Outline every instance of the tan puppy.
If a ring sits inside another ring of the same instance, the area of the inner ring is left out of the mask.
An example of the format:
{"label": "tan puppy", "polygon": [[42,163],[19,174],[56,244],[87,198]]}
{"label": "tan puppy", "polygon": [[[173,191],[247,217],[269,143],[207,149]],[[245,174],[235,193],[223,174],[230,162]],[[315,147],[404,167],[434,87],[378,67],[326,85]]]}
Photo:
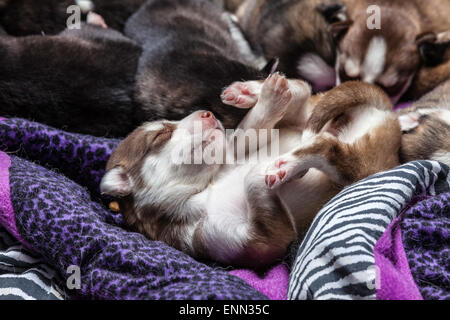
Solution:
{"label": "tan puppy", "polygon": [[[349,21],[335,23],[330,29],[339,43],[337,65],[338,82],[350,80],[360,80],[378,85],[384,89],[395,104],[409,87],[416,73],[422,65],[437,65],[443,60],[439,46],[435,46],[436,38],[430,37],[430,33],[436,34],[450,29],[450,1],[432,0],[428,1],[412,0],[345,0],[348,10]],[[372,5],[377,5],[380,10],[380,29],[374,29],[368,28],[368,17],[367,8]]]}

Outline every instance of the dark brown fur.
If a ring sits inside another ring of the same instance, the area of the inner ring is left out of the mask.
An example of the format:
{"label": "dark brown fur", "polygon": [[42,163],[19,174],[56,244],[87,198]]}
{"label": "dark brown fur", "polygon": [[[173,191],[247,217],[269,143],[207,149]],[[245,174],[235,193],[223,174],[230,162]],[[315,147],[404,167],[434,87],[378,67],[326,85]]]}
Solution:
{"label": "dark brown fur", "polygon": [[240,7],[237,14],[244,33],[255,50],[260,51],[269,59],[277,56],[280,60],[278,69],[290,78],[298,78],[297,65],[300,57],[306,53],[317,53],[328,65],[333,66],[335,61],[335,49],[333,40],[327,30],[329,23],[318,9],[319,5],[341,3],[335,0],[247,0]]}

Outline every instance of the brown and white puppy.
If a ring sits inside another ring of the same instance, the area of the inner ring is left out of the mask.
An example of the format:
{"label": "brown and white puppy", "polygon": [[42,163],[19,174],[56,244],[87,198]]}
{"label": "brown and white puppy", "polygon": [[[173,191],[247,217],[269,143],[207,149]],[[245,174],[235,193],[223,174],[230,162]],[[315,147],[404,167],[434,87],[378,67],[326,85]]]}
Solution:
{"label": "brown and white puppy", "polygon": [[[422,65],[437,65],[443,57],[434,51],[432,44],[434,40],[427,36],[430,33],[439,33],[450,29],[450,2],[438,0],[425,1],[415,0],[379,0],[375,1],[363,0],[345,0],[350,20],[333,24],[331,30],[338,42],[338,57],[336,67],[338,78],[338,83],[349,80],[360,80],[378,85],[384,89],[395,103],[399,100],[409,87],[416,73]],[[379,29],[368,28],[368,22],[370,15],[366,12],[371,5],[378,5],[381,22]],[[423,50],[426,46],[427,50]]]}
{"label": "brown and white puppy", "polygon": [[334,69],[335,61],[335,47],[334,42],[327,29],[330,23],[339,20],[345,19],[344,14],[345,9],[342,3],[337,0],[245,0],[236,13],[240,25],[246,37],[254,50],[265,55],[266,59],[279,58],[278,70],[290,78],[300,78],[309,82],[315,92],[329,89],[335,85],[336,78]]}
{"label": "brown and white puppy", "polygon": [[399,112],[399,121],[403,130],[401,154],[402,163],[415,160],[428,159],[439,161],[450,166],[450,80],[448,80],[426,95],[410,107]]}
{"label": "brown and white puppy", "polygon": [[[226,90],[223,97],[241,96],[240,101],[248,99],[245,106],[252,107],[233,135],[226,137],[223,128],[211,112],[196,112],[179,122],[159,121],[145,124],[125,139],[111,155],[101,186],[102,193],[117,197],[126,221],[131,227],[152,239],[162,241],[197,258],[211,259],[226,264],[259,267],[272,263],[284,256],[290,242],[295,240],[297,233],[304,231],[320,208],[344,186],[373,173],[398,165],[397,155],[400,144],[400,131],[395,115],[391,114],[389,100],[381,90],[371,85],[355,82],[348,83],[320,97],[310,97],[310,87],[300,80],[288,81],[277,73],[269,77],[265,82],[235,83]],[[272,138],[255,149],[248,148],[248,161],[222,164],[204,161],[193,164],[172,160],[181,148],[189,156],[199,153],[203,156],[211,148],[235,159],[235,146],[232,142],[248,130],[272,129],[279,126],[279,139]],[[276,154],[261,152],[278,144],[279,150]],[[202,130],[195,130],[199,123]]]}

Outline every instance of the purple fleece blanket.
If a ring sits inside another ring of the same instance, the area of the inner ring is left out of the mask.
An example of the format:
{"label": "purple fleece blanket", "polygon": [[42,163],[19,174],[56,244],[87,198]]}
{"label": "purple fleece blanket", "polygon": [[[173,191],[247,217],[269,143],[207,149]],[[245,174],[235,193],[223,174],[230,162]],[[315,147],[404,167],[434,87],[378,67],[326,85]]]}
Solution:
{"label": "purple fleece blanket", "polygon": [[[73,280],[74,268],[78,268],[80,277],[80,288],[67,292],[74,298],[93,299],[285,299],[289,278],[289,269],[283,264],[274,267],[262,275],[249,270],[227,270],[214,266],[205,265],[162,243],[151,241],[139,234],[126,231],[121,215],[105,209],[109,199],[102,198],[99,192],[99,184],[108,157],[120,141],[68,133],[39,124],[19,119],[4,119],[0,124],[0,224],[29,248],[38,253],[66,279]],[[374,247],[375,260],[381,274],[382,290],[377,291],[377,299],[450,299],[450,266],[449,261],[450,233],[449,194],[440,192],[436,197],[418,197],[392,222]]]}
{"label": "purple fleece blanket", "polygon": [[[39,124],[19,119],[6,119],[0,122],[0,155],[0,223],[13,235],[34,251],[40,254],[66,279],[76,288],[69,292],[73,297],[88,299],[267,299],[267,296],[256,290],[244,281],[221,268],[205,265],[160,242],[150,241],[140,234],[126,231],[121,215],[107,210],[105,205],[108,199],[101,199],[99,192],[99,184],[107,159],[119,141],[67,133]],[[269,295],[274,293],[270,290],[265,290]]]}
{"label": "purple fleece blanket", "polygon": [[383,235],[378,241],[374,249],[375,258],[378,269],[379,288],[377,292],[377,299],[384,300],[450,300],[450,193],[447,192],[433,197],[426,196],[416,199],[408,206],[402,212],[389,226]]}

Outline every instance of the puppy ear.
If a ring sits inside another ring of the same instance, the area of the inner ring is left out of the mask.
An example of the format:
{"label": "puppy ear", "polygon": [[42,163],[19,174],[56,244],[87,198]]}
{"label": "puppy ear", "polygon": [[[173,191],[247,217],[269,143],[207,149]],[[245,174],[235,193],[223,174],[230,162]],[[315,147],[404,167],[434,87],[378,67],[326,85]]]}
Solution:
{"label": "puppy ear", "polygon": [[420,122],[420,114],[416,112],[410,112],[412,113],[403,114],[398,116],[398,120],[401,128],[403,132],[407,132],[412,130],[419,126]]}
{"label": "puppy ear", "polygon": [[331,4],[322,3],[317,6],[317,10],[320,12],[327,22],[331,24],[333,23],[345,21],[349,20],[347,15],[346,6],[343,4],[339,3],[335,3]]}
{"label": "puppy ear", "polygon": [[328,27],[328,29],[331,34],[333,38],[336,42],[340,40],[347,32],[353,23],[353,21],[351,20],[345,20],[347,21],[336,22],[332,24]]}
{"label": "puppy ear", "polygon": [[130,178],[121,166],[118,166],[108,171],[104,176],[101,181],[100,188],[101,193],[104,194],[119,198],[127,196],[131,193],[132,189]]}
{"label": "puppy ear", "polygon": [[416,43],[420,57],[423,63],[428,66],[435,66],[443,62],[444,57],[447,45],[446,43],[438,40],[438,36],[435,33],[429,32],[420,35],[416,37]]}

